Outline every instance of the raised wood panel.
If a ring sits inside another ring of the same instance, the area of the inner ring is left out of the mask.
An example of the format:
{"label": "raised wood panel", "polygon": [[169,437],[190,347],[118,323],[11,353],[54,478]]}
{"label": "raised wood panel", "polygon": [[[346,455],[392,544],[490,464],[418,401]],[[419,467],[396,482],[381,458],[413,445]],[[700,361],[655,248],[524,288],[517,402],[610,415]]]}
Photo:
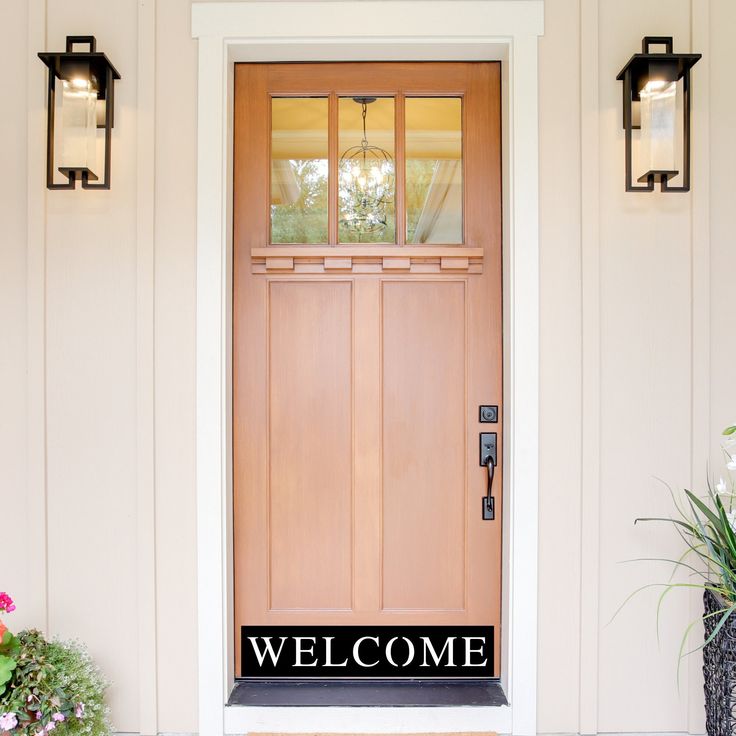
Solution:
{"label": "raised wood panel", "polygon": [[382,609],[461,610],[465,608],[466,510],[466,311],[464,282],[385,281],[382,287],[382,443],[383,461],[382,514]]}
{"label": "raised wood panel", "polygon": [[269,290],[269,341],[268,372],[269,428],[268,531],[270,609],[351,609],[352,603],[352,286],[349,282],[271,282]]}

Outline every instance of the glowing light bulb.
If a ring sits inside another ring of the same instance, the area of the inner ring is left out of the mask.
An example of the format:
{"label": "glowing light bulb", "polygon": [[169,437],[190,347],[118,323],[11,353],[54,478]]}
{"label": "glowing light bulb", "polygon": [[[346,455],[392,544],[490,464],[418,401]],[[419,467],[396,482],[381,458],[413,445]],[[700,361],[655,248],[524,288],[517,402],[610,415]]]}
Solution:
{"label": "glowing light bulb", "polygon": [[644,88],[645,92],[654,92],[658,91],[663,90],[668,83],[663,80],[649,80],[646,84]]}

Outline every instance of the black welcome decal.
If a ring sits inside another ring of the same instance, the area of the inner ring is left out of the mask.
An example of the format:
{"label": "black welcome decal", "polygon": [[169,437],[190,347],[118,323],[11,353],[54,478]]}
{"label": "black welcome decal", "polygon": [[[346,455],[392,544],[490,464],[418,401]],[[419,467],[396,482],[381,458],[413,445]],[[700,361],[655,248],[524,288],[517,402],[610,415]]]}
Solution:
{"label": "black welcome decal", "polygon": [[241,631],[241,677],[270,679],[281,678],[444,678],[486,678],[494,676],[494,632],[491,626],[242,626]]}

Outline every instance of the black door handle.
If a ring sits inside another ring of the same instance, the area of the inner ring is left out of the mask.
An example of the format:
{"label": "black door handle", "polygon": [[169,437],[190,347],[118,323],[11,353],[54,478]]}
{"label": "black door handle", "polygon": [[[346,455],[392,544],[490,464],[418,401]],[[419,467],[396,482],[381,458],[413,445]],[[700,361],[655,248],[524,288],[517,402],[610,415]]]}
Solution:
{"label": "black door handle", "polygon": [[492,494],[492,489],[495,472],[495,461],[492,455],[489,455],[486,462],[488,473],[488,479],[487,494],[483,498],[482,516],[483,520],[495,520],[495,501]]}

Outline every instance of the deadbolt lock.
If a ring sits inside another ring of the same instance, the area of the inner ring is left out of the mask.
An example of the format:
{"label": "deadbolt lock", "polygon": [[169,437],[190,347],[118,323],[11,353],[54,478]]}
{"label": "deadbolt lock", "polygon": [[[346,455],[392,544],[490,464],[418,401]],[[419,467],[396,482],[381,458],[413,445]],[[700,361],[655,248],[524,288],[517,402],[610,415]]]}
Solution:
{"label": "deadbolt lock", "polygon": [[494,405],[481,405],[479,408],[479,423],[498,423],[498,406]]}

